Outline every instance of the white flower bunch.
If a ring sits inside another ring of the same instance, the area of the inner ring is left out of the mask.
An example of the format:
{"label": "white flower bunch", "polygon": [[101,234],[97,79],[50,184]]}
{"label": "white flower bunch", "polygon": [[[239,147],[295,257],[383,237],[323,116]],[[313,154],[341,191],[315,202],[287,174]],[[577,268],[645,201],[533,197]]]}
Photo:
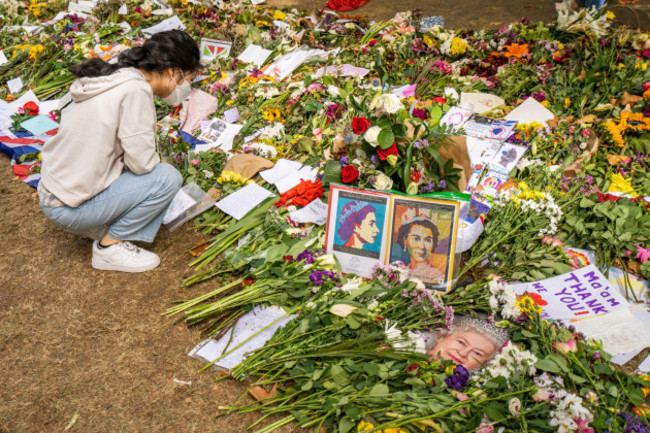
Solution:
{"label": "white flower bunch", "polygon": [[258,86],[258,87],[255,92],[255,96],[257,97],[266,99],[270,99],[279,94],[280,94],[280,92],[278,88],[274,86]]}
{"label": "white flower bunch", "polygon": [[557,20],[558,28],[571,32],[591,32],[599,36],[606,35],[609,25],[605,14],[599,14],[595,9],[589,10],[586,8],[582,8],[578,11],[574,11],[570,5],[570,0],[565,0],[555,4],[558,15]]}
{"label": "white flower bunch", "polygon": [[398,327],[396,322],[389,326],[389,321],[386,319],[385,328],[385,334],[388,342],[394,349],[411,350],[420,353],[426,353],[426,347],[424,337],[420,334],[408,331],[404,335]]}
{"label": "white flower bunch", "polygon": [[285,135],[284,126],[281,122],[277,122],[272,125],[265,128],[264,129],[259,137],[263,138],[271,139],[275,138],[278,139]]}
{"label": "white flower bunch", "polygon": [[264,143],[258,142],[254,142],[246,146],[251,148],[257,155],[268,158],[273,158],[277,156],[277,150],[272,146]]}
{"label": "white flower bunch", "polygon": [[593,420],[593,415],[589,410],[582,406],[582,398],[569,392],[559,403],[555,410],[551,411],[551,417],[549,421],[550,426],[558,427],[557,432],[560,433],[570,433],[576,431],[578,425],[575,420],[581,419],[590,422]]}
{"label": "white flower bunch", "polygon": [[488,288],[491,294],[489,300],[489,304],[492,310],[493,314],[499,314],[506,319],[517,319],[521,314],[519,307],[515,305],[517,300],[516,294],[510,285],[506,282],[498,277],[494,277],[488,284]]}
{"label": "white flower bunch", "polygon": [[500,354],[497,355],[484,370],[481,374],[485,383],[495,377],[504,377],[508,383],[513,376],[520,374],[532,376],[537,372],[534,364],[539,360],[534,354],[526,350],[521,350],[510,341],[502,349]]}

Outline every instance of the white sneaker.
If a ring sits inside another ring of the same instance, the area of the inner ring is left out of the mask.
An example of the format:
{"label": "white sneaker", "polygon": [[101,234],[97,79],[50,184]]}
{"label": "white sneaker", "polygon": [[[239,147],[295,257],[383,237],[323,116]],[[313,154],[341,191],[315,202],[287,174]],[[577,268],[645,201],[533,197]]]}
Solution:
{"label": "white sneaker", "polygon": [[94,241],[93,246],[92,263],[92,267],[99,270],[109,270],[127,272],[144,272],[156,268],[160,262],[159,256],[154,253],[143,249],[127,241],[123,241],[105,248],[99,248],[99,241]]}

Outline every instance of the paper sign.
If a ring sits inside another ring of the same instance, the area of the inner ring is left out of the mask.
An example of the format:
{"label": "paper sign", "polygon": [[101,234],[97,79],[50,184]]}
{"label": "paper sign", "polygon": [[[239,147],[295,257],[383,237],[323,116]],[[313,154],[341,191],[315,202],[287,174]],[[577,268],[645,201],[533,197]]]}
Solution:
{"label": "paper sign", "polygon": [[473,114],[465,123],[463,127],[467,135],[476,137],[503,140],[508,139],[517,123],[516,121],[497,120]]}
{"label": "paper sign", "polygon": [[218,340],[208,339],[198,345],[190,352],[189,356],[211,362],[216,361],[213,365],[228,371],[242,362],[251,352],[264,346],[277,330],[283,327],[296,316],[287,314],[282,308],[275,306],[265,307],[255,306],[252,311],[247,313],[237,320],[236,324]]}
{"label": "paper sign", "polygon": [[164,216],[163,220],[163,224],[168,224],[173,221],[184,212],[197,203],[182,189],[177,192],[169,206]]}
{"label": "paper sign", "polygon": [[181,21],[175,14],[174,16],[164,20],[157,24],[153,26],[148,28],[142,29],[142,33],[150,37],[154,34],[165,31],[177,29],[180,30],[184,30],[185,27]]}
{"label": "paper sign", "polygon": [[325,74],[329,74],[341,76],[354,76],[363,77],[369,73],[369,69],[362,68],[347,64],[341,65],[331,65],[324,68],[320,68],[313,76],[317,78]]}
{"label": "paper sign", "polygon": [[237,107],[234,107],[224,112],[224,117],[226,121],[226,122],[231,123],[231,124],[236,122],[240,119]]}
{"label": "paper sign", "polygon": [[34,135],[39,135],[53,130],[59,127],[58,123],[55,122],[48,117],[44,115],[38,115],[30,118],[24,121],[20,124],[23,128],[30,132]]}
{"label": "paper sign", "polygon": [[251,44],[236,58],[245,63],[251,63],[257,66],[257,67],[261,67],[268,58],[272,53],[274,51],[265,49],[260,46],[255,44]]}
{"label": "paper sign", "polygon": [[328,205],[319,199],[315,199],[306,206],[301,209],[290,213],[289,216],[291,220],[297,223],[314,223],[318,225],[322,225],[326,223],[327,217]]}
{"label": "paper sign", "polygon": [[467,120],[471,116],[472,112],[459,107],[453,107],[448,111],[447,111],[440,121],[440,124],[452,127],[454,129],[460,129]]}
{"label": "paper sign", "polygon": [[528,124],[532,122],[537,122],[547,126],[547,121],[555,118],[554,114],[534,98],[529,97],[522,103],[505,116],[505,120],[513,120],[519,123]]}
{"label": "paper sign", "polygon": [[266,199],[274,195],[273,193],[255,183],[247,185],[222,199],[214,205],[227,214],[238,220],[244,217],[249,212],[256,207]]}
{"label": "paper sign", "polygon": [[546,305],[542,305],[543,311],[542,318],[569,321],[573,319],[582,319],[612,312],[629,307],[629,303],[619,291],[598,269],[595,265],[590,265],[565,274],[532,283],[513,284],[512,286],[516,293],[521,295],[525,292],[538,294]]}
{"label": "paper sign", "polygon": [[502,98],[491,94],[483,93],[469,93],[461,92],[460,104],[462,108],[464,108],[480,114],[491,110],[506,103]]}
{"label": "paper sign", "polygon": [[232,46],[232,42],[210,39],[202,38],[200,46],[201,60],[208,61],[213,60],[219,58],[227,58],[229,55]]}
{"label": "paper sign", "polygon": [[8,61],[3,51],[1,49],[0,52],[0,65],[1,65],[8,62]]}
{"label": "paper sign", "polygon": [[24,85],[21,77],[18,77],[7,81],[7,86],[9,90],[10,91],[8,92],[13,94],[18,92],[22,89]]}

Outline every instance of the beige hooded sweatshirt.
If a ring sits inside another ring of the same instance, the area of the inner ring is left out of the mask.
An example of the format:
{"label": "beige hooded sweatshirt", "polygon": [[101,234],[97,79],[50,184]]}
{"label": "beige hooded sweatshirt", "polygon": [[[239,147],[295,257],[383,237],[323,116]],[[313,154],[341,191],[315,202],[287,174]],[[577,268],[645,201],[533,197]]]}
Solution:
{"label": "beige hooded sweatshirt", "polygon": [[76,207],[105,189],[120,176],[125,169],[137,174],[149,173],[160,160],[156,150],[155,138],[156,118],[152,89],[141,72],[134,68],[123,68],[108,76],[80,78],[73,83],[68,94],[73,101],[61,111],[61,122],[57,135],[45,142],[42,151],[41,184],[67,206]]}

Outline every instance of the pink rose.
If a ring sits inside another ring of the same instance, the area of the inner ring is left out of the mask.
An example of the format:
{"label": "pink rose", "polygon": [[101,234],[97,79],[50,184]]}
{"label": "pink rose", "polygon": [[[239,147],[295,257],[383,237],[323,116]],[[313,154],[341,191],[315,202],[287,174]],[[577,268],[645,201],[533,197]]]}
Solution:
{"label": "pink rose", "polygon": [[192,159],[191,162],[192,165],[198,165],[200,162],[200,160],[196,159]]}

